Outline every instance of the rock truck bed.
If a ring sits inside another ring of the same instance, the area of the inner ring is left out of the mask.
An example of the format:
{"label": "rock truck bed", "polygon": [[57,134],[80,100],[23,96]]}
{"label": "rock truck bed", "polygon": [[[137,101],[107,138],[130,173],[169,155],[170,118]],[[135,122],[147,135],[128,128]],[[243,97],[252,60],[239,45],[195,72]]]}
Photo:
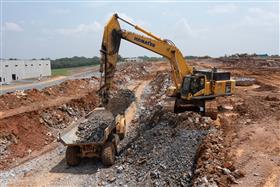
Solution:
{"label": "rock truck bed", "polygon": [[64,145],[69,146],[81,145],[92,144],[102,144],[109,137],[103,136],[107,133],[104,132],[110,132],[114,127],[115,129],[115,120],[111,112],[107,110],[104,108],[97,108],[86,116],[85,118],[79,121],[71,126],[70,129],[60,136],[60,140]]}
{"label": "rock truck bed", "polygon": [[[118,151],[117,146],[120,140],[124,139],[126,128],[126,120],[125,113],[131,113],[131,111],[135,111],[135,97],[133,92],[129,90],[119,90],[110,100],[107,106],[101,108],[97,108],[88,114],[84,119],[80,120],[71,126],[68,131],[59,136],[59,141],[63,143],[67,147],[66,154],[66,160],[68,165],[74,166],[80,163],[81,158],[86,157],[97,157],[101,158],[104,165],[112,165],[115,159],[115,155]],[[131,120],[131,115],[129,115],[129,120]]]}

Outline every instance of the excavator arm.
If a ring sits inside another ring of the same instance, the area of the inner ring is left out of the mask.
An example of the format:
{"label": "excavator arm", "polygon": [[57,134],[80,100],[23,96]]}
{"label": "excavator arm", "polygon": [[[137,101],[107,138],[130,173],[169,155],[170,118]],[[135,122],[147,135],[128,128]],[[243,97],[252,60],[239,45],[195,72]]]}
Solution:
{"label": "excavator arm", "polygon": [[[104,29],[102,44],[101,49],[101,62],[100,71],[102,75],[101,82],[100,92],[103,103],[107,102],[112,81],[115,72],[118,55],[119,48],[121,39],[124,39],[139,46],[156,53],[168,59],[170,63],[172,72],[172,76],[177,92],[178,92],[185,76],[192,73],[192,67],[188,66],[181,52],[172,42],[168,40],[164,40],[157,36],[147,31],[142,28],[127,21],[121,18],[116,14],[114,14],[106,25]],[[128,24],[132,26],[137,30],[141,32],[147,36],[142,35],[132,32],[121,29],[120,25],[118,20],[121,20]]]}
{"label": "excavator arm", "polygon": [[[217,71],[215,68],[211,71],[207,70],[195,70],[187,64],[180,50],[169,40],[163,39],[147,31],[146,30],[123,19],[114,14],[106,25],[104,29],[101,51],[101,60],[100,73],[101,71],[100,93],[103,105],[107,104],[109,97],[109,93],[114,77],[120,44],[122,39],[126,40],[139,46],[156,53],[164,57],[169,60],[171,67],[172,77],[175,88],[169,89],[169,96],[174,96],[175,102],[174,107],[174,111],[182,111],[191,110],[205,113],[206,109],[205,104],[216,97],[221,96],[228,96],[235,92],[235,81],[230,79],[230,73]],[[119,19],[133,27],[142,34],[132,32],[121,29]]]}

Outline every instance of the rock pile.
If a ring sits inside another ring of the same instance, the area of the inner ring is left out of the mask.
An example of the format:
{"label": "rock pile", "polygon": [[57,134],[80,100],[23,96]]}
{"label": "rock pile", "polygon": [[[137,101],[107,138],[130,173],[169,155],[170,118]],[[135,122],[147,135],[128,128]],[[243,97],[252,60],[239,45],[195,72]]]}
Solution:
{"label": "rock pile", "polygon": [[0,159],[5,159],[3,158],[7,157],[8,153],[8,146],[13,143],[16,143],[17,141],[16,137],[12,134],[8,134],[8,133],[1,132],[0,135]]}
{"label": "rock pile", "polygon": [[78,125],[78,130],[76,133],[76,134],[79,138],[78,142],[81,143],[86,143],[97,142],[102,141],[104,134],[104,129],[113,124],[114,122],[114,118],[112,113],[106,110],[98,110],[94,111],[82,122]]}
{"label": "rock pile", "polygon": [[226,155],[226,150],[222,142],[224,141],[222,135],[222,131],[214,129],[207,136],[207,137],[203,139],[202,143],[199,148],[197,154],[197,162],[195,172],[194,170],[193,186],[228,186],[228,184],[238,184],[237,179],[243,177],[244,173],[236,169],[233,164],[232,160],[226,160],[227,156]]}
{"label": "rock pile", "polygon": [[237,56],[223,57],[221,57],[218,59],[229,66],[248,67],[253,68],[266,67],[280,67],[280,59],[276,57],[265,57],[265,58],[248,55],[244,54],[246,55]]}
{"label": "rock pile", "polygon": [[109,101],[109,103],[105,106],[106,110],[97,110],[92,112],[83,122],[78,125],[78,130],[76,133],[79,138],[78,142],[82,143],[86,143],[102,141],[104,130],[106,128],[110,125],[112,125],[115,121],[115,117],[119,114],[121,114],[125,112],[125,111],[135,99],[135,95],[134,94],[131,90],[126,89],[122,89],[117,91]]}
{"label": "rock pile", "polygon": [[48,108],[41,111],[39,111],[40,117],[40,123],[52,128],[53,130],[58,129],[63,129],[67,127],[72,122],[84,116],[95,108],[99,101],[99,98],[91,93],[79,99],[74,99],[69,102],[57,107]]}
{"label": "rock pile", "polygon": [[145,101],[146,99],[145,105],[151,108],[152,108],[157,104],[162,104],[163,101],[166,96],[166,93],[165,93],[169,86],[171,86],[172,83],[171,78],[169,73],[167,72],[161,73],[163,72],[157,72],[157,73],[153,81],[151,81],[149,85],[145,88],[144,93]]}
{"label": "rock pile", "polygon": [[119,179],[125,179],[128,186],[190,186],[193,173],[193,169],[195,161],[196,152],[202,140],[207,134],[212,122],[210,118],[203,117],[198,114],[191,112],[187,112],[179,114],[169,113],[162,113],[160,107],[157,107],[153,110],[159,110],[159,112],[150,113],[151,116],[148,116],[143,122],[145,127],[140,133],[139,137],[131,144],[129,148],[124,151],[120,157],[118,163],[121,166],[116,166],[117,170],[116,180],[110,183],[114,185],[120,185],[118,178]]}
{"label": "rock pile", "polygon": [[115,117],[119,114],[120,114],[124,113],[127,108],[128,108],[133,101],[135,101],[135,93],[128,89],[119,89],[116,94],[114,94],[112,98],[109,101],[106,107],[105,108],[110,111],[113,115]]}

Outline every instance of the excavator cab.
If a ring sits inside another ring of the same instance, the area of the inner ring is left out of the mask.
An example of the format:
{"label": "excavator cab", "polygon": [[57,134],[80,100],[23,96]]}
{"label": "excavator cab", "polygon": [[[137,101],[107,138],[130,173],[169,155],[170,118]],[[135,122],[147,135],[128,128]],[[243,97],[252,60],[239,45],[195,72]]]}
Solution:
{"label": "excavator cab", "polygon": [[181,97],[187,98],[189,95],[189,94],[193,95],[197,93],[203,89],[205,88],[205,77],[206,76],[197,74],[195,75],[189,75],[184,77],[181,92]]}

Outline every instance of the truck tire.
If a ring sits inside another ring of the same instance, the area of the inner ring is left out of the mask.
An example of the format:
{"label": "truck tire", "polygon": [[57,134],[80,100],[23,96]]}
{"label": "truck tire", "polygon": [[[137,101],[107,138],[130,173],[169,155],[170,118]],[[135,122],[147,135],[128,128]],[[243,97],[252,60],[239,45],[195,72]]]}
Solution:
{"label": "truck tire", "polygon": [[101,157],[103,165],[108,166],[110,166],[114,164],[115,160],[115,150],[114,145],[110,142],[111,143],[107,143],[103,146],[102,153]]}
{"label": "truck tire", "polygon": [[81,161],[81,157],[78,156],[79,152],[80,152],[80,148],[77,146],[68,146],[66,150],[66,159],[67,165],[71,166],[75,166],[79,165]]}

